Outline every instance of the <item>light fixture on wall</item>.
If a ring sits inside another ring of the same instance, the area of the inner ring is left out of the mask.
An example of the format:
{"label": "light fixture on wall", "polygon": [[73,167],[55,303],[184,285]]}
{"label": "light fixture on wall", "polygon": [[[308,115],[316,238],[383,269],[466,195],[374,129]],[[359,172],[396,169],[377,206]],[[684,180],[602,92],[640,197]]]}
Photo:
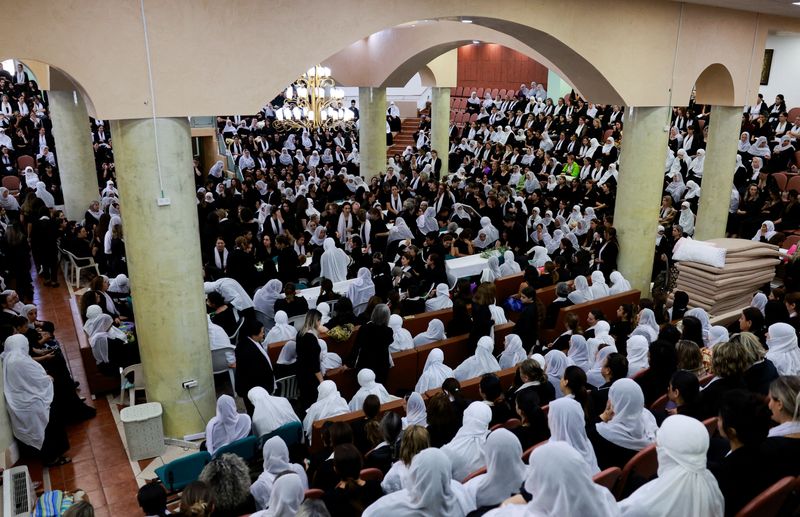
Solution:
{"label": "light fixture on wall", "polygon": [[472,43],[476,45],[481,43],[480,40],[472,40]]}
{"label": "light fixture on wall", "polygon": [[461,22],[463,23],[470,24],[474,22],[470,19],[462,19]]}
{"label": "light fixture on wall", "polygon": [[276,119],[272,126],[279,130],[308,129],[309,131],[320,128],[327,129],[351,129],[355,123],[353,112],[341,106],[341,102],[344,98],[344,90],[336,87],[329,68],[316,65],[298,78],[295,83],[287,88],[284,94],[286,100],[283,106],[276,111]]}

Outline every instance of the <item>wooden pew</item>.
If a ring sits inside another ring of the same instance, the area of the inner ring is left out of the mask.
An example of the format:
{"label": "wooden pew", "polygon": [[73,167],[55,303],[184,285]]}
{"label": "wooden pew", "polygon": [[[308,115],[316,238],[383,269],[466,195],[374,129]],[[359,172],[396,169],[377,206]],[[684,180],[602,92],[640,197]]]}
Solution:
{"label": "wooden pew", "polygon": [[389,371],[388,377],[385,386],[388,392],[395,395],[413,391],[416,385],[418,378],[421,373],[418,369],[418,351],[414,349],[393,353],[392,358],[394,365]]}
{"label": "wooden pew", "polygon": [[610,296],[593,300],[580,304],[574,305],[560,309],[554,329],[545,329],[540,332],[540,338],[545,344],[551,342],[565,330],[565,322],[567,314],[573,313],[577,315],[580,323],[584,324],[586,318],[591,310],[600,310],[605,314],[607,322],[611,323],[617,320],[616,312],[618,307],[622,304],[638,304],[640,297],[640,291],[636,290],[632,290]]}
{"label": "wooden pew", "polygon": [[522,282],[524,273],[520,273],[498,279],[494,281],[498,306],[510,296],[517,293]]}
{"label": "wooden pew", "polygon": [[[350,424],[366,416],[363,411],[359,411],[349,412],[344,414],[315,421],[312,425],[312,439],[310,449],[312,453],[319,451],[323,446],[321,434],[323,424],[326,422],[344,422]],[[380,410],[380,415],[390,411],[394,412],[405,417],[405,401],[401,399],[382,404]]]}
{"label": "wooden pew", "polygon": [[[72,321],[79,344],[80,354],[90,393],[94,396],[105,393],[120,390],[120,385],[119,378],[106,375],[99,371],[96,361],[83,329],[83,323],[77,301],[74,297],[70,297],[69,303],[72,316]],[[65,361],[69,361],[69,357],[65,357]]]}
{"label": "wooden pew", "polygon": [[[481,400],[479,388],[481,377],[465,380],[461,385],[461,392],[465,399],[476,401]],[[512,367],[495,373],[499,378],[504,392],[510,388],[513,382],[516,371],[516,367]],[[423,398],[426,402],[435,395],[441,392],[441,388],[434,388],[427,391],[423,394]]]}
{"label": "wooden pew", "polygon": [[415,336],[426,331],[428,327],[429,322],[434,319],[440,319],[445,326],[452,320],[453,312],[451,308],[428,312],[407,316],[403,318],[403,327],[410,332],[412,336]]}

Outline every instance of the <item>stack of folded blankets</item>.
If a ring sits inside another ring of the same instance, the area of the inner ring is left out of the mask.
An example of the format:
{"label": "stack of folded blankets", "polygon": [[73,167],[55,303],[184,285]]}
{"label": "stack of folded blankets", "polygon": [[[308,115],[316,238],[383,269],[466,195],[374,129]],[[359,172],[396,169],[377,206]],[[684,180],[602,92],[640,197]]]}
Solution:
{"label": "stack of folded blankets", "polygon": [[[713,316],[747,307],[756,291],[763,285],[774,278],[776,265],[780,262],[778,246],[749,240],[721,238],[704,241],[691,241],[690,258],[677,262],[678,274],[676,290],[685,291],[689,297],[689,308],[699,307],[704,309]],[[676,253],[676,259],[684,254]]]}

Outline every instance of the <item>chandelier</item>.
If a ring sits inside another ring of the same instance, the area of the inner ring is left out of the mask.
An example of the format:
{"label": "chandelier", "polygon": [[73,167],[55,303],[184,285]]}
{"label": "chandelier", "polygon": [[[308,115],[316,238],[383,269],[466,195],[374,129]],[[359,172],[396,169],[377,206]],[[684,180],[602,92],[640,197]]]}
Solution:
{"label": "chandelier", "polygon": [[284,131],[300,129],[307,129],[311,131],[317,129],[351,129],[355,124],[353,112],[346,108],[341,107],[341,102],[344,98],[344,90],[336,87],[329,68],[316,65],[299,77],[295,83],[287,88],[285,92],[285,102],[283,106],[275,111],[276,119],[272,124],[276,129]]}

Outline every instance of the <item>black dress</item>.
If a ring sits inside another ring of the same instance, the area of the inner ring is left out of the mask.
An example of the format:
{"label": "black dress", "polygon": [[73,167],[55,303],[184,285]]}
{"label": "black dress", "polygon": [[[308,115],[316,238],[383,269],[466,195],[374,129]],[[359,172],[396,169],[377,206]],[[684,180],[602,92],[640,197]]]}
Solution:
{"label": "black dress", "polygon": [[757,393],[764,395],[768,395],[769,386],[779,375],[773,363],[768,359],[763,360],[754,364],[744,372],[743,378],[748,390]]}
{"label": "black dress", "polygon": [[376,480],[366,480],[364,486],[357,486],[349,490],[336,487],[326,493],[324,497],[325,506],[332,517],[349,517],[363,514],[364,510],[378,499],[384,495],[380,483]]}
{"label": "black dress", "polygon": [[386,381],[390,367],[389,362],[390,358],[389,347],[394,340],[391,328],[370,322],[361,326],[358,333],[351,353],[346,362],[347,365],[359,371],[366,368],[371,369],[375,374],[377,382],[382,384]]}
{"label": "black dress", "polygon": [[312,333],[306,333],[297,338],[296,347],[296,352],[297,356],[296,365],[296,373],[300,395],[300,404],[303,409],[307,408],[316,401],[318,393],[317,392],[319,381],[315,374],[320,373],[320,354],[321,350],[318,342],[318,338]]}
{"label": "black dress", "polygon": [[750,501],[769,486],[773,481],[773,475],[765,470],[765,460],[760,451],[758,446],[749,446],[745,445],[731,452],[716,464],[709,467],[717,481],[725,500],[725,516],[733,516]]}

